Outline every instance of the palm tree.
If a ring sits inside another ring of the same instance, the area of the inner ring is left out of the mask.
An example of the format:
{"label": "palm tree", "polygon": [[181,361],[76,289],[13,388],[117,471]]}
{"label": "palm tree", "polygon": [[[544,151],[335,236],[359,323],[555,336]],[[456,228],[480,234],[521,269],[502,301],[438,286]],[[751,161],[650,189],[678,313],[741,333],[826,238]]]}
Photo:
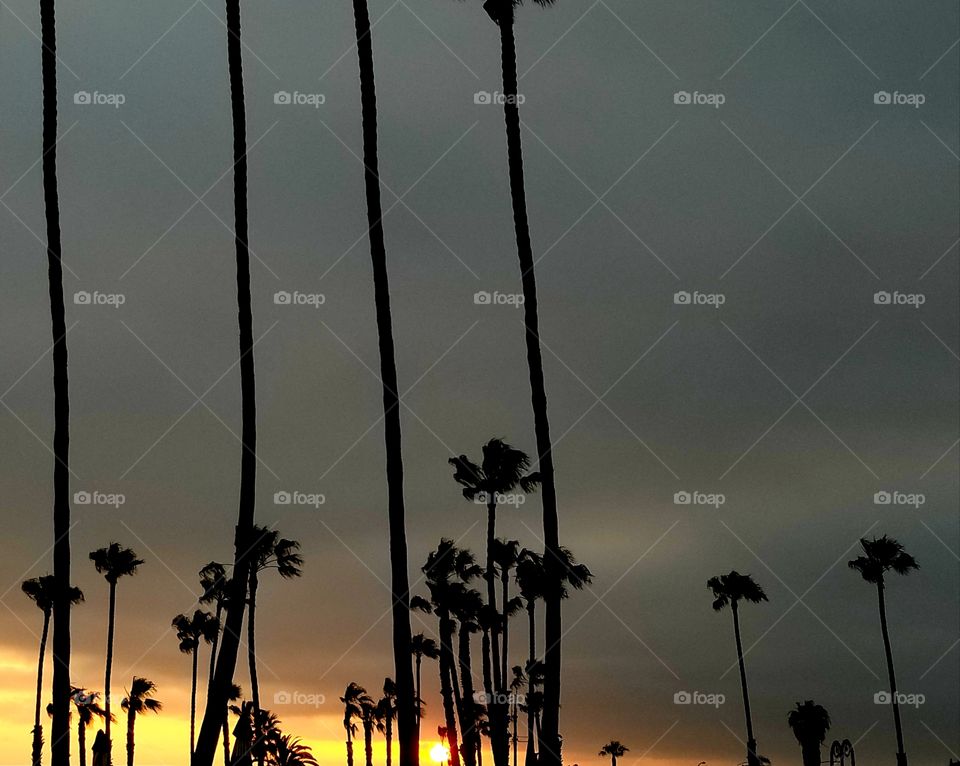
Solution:
{"label": "palm tree", "polygon": [[354,719],[363,719],[364,709],[374,702],[364,688],[355,682],[351,682],[347,687],[344,694],[340,699],[344,706],[344,713],[343,724],[346,734],[347,766],[354,766],[353,739],[357,731]]}
{"label": "palm tree", "polygon": [[518,766],[518,726],[519,710],[522,698],[522,691],[527,685],[528,681],[526,675],[522,666],[514,666],[512,669],[512,679],[510,685],[510,715],[512,727],[512,742],[513,766]]}
{"label": "palm tree", "polygon": [[[60,219],[57,173],[57,73],[55,0],[40,0],[43,117],[42,140],[42,171],[47,245],[48,283],[53,343],[54,437],[53,567],[56,587],[52,606],[54,630],[53,641],[54,666],[53,681],[52,766],[69,766],[69,751],[70,629],[71,590],[70,581],[70,536],[69,393]],[[34,763],[39,765],[38,755],[35,750]]]}
{"label": "palm tree", "polygon": [[74,687],[71,694],[72,700],[77,709],[78,715],[78,739],[79,761],[80,766],[86,766],[86,729],[94,722],[95,718],[105,719],[106,711],[96,702],[100,696],[98,692],[92,692],[82,688]]}
{"label": "palm tree", "polygon": [[[457,653],[462,693],[458,710],[464,747],[463,755],[467,766],[474,766],[481,743],[477,727],[477,711],[479,707],[475,696],[471,652],[471,635],[479,630],[479,615],[484,606],[483,598],[479,592],[471,588],[459,589],[451,606],[451,610],[458,623],[458,649]],[[491,702],[488,697],[487,704]]]}
{"label": "palm tree", "polygon": [[209,613],[202,610],[197,609],[191,618],[183,614],[178,615],[172,620],[172,625],[177,631],[177,637],[180,643],[179,648],[182,653],[192,655],[191,695],[190,724],[190,754],[192,759],[195,746],[195,725],[197,684],[198,652],[201,639],[208,644],[212,644],[219,633],[220,627],[219,620]]}
{"label": "palm tree", "polygon": [[409,590],[405,525],[400,405],[391,312],[389,279],[383,230],[377,130],[377,102],[371,30],[367,0],[353,0],[361,94],[364,176],[380,358],[380,373],[384,413],[392,608],[393,628],[393,649],[398,701],[397,719],[401,766],[418,766],[419,748],[412,673],[409,658],[411,640]]}
{"label": "palm tree", "polygon": [[[148,679],[134,676],[131,688],[121,702],[121,709],[127,713],[127,766],[133,766],[134,762],[135,740],[135,725],[137,715],[147,712],[159,713],[162,709],[162,703],[152,697],[156,690],[156,685]],[[109,722],[109,718],[105,719]]]}
{"label": "palm tree", "polygon": [[116,596],[117,582],[121,577],[134,575],[143,563],[132,549],[123,548],[117,543],[111,542],[108,547],[91,552],[89,556],[99,574],[103,574],[109,586],[108,624],[104,691],[105,697],[105,732],[108,746],[107,761],[111,763],[110,756],[112,751],[111,728],[111,680],[116,608]]}
{"label": "palm tree", "polygon": [[254,540],[250,555],[251,559],[249,575],[249,612],[247,625],[248,631],[248,656],[254,713],[254,721],[258,720],[260,708],[259,686],[256,659],[256,636],[255,632],[256,604],[260,573],[274,568],[282,578],[287,579],[301,576],[302,572],[303,558],[298,552],[300,548],[299,542],[279,537],[279,531],[255,525],[252,539]]}
{"label": "palm tree", "polygon": [[507,686],[509,649],[509,618],[522,608],[522,602],[518,599],[512,602],[509,598],[509,590],[510,574],[517,565],[520,548],[520,541],[497,538],[494,543],[494,548],[492,558],[501,582],[501,612],[502,618],[500,622],[502,630],[501,659],[501,676],[504,686]]}
{"label": "palm tree", "polygon": [[379,719],[378,704],[369,696],[362,701],[360,707],[361,713],[360,717],[364,735],[364,744],[365,766],[373,766],[373,757],[372,740],[374,728],[380,729],[383,726]]}
{"label": "palm tree", "polygon": [[757,743],[754,736],[742,646],[739,619],[739,602],[742,600],[755,603],[768,600],[763,590],[750,575],[742,575],[734,570],[727,574],[711,578],[707,583],[707,587],[714,593],[713,609],[720,612],[728,604],[732,610],[743,698],[747,732],[747,763],[751,766],[760,766],[761,760],[757,753]]}
{"label": "palm tree", "polygon": [[[230,747],[229,720],[229,713],[236,707],[228,704],[223,715],[223,722],[222,726],[223,742],[224,766],[231,766]],[[228,702],[235,702],[242,699],[242,691],[240,686],[236,684],[232,684],[228,697]]]}
{"label": "palm tree", "polygon": [[226,0],[226,27],[233,130],[235,240],[239,341],[239,362],[241,397],[241,456],[238,518],[234,538],[235,558],[223,634],[213,682],[210,686],[194,757],[194,766],[212,766],[218,739],[234,675],[246,602],[246,592],[255,519],[256,483],[256,391],[249,249],[248,242],[247,158],[244,84],[243,80],[240,0]]}
{"label": "palm tree", "polygon": [[[21,590],[43,612],[43,626],[40,639],[35,708],[35,719],[33,733],[31,763],[35,766],[40,766],[42,758],[42,749],[43,743],[41,717],[43,673],[46,647],[50,622],[56,598],[56,578],[52,575],[44,575],[40,577],[28,579],[21,584]],[[85,598],[79,588],[71,587],[69,594],[70,605],[80,604]]]}
{"label": "palm tree", "polygon": [[420,708],[422,704],[421,689],[421,666],[423,657],[435,660],[439,658],[439,646],[433,638],[426,637],[423,633],[416,633],[411,640],[411,652],[415,659],[415,698],[417,703],[416,712],[416,718],[419,740]]}
{"label": "palm tree", "polygon": [[273,744],[271,766],[319,766],[309,747],[301,742],[301,740],[290,735],[281,735]]}
{"label": "palm tree", "polygon": [[630,750],[617,740],[612,740],[601,748],[598,755],[603,756],[610,756],[611,760],[613,766],[617,766],[617,758],[622,757]]}
{"label": "palm tree", "polygon": [[898,750],[897,755],[898,766],[907,766],[907,757],[904,750],[903,736],[892,652],[888,630],[884,595],[885,591],[884,574],[889,571],[899,575],[906,575],[919,568],[917,561],[909,554],[897,540],[884,535],[871,540],[861,539],[860,541],[864,554],[847,563],[850,568],[860,573],[866,582],[876,585],[878,594],[878,604],[881,628],[890,685],[890,693],[893,711]]}
{"label": "palm tree", "polygon": [[802,704],[797,702],[795,708],[788,713],[788,723],[802,749],[803,766],[820,766],[821,758],[821,746],[831,725],[830,715],[822,706],[816,704],[811,700],[807,700]]}
{"label": "palm tree", "polygon": [[396,686],[394,681],[389,677],[384,680],[383,691],[383,697],[377,702],[377,718],[382,724],[386,745],[386,766],[391,766],[392,762],[393,723],[396,719],[397,711]]}
{"label": "palm tree", "polygon": [[[217,622],[218,626],[222,626],[221,617],[225,606],[229,583],[224,565],[212,560],[199,571],[200,584],[202,593],[198,600],[201,605],[213,604],[215,608],[214,616]],[[220,632],[219,628],[212,642],[208,676],[208,692],[213,680]]]}

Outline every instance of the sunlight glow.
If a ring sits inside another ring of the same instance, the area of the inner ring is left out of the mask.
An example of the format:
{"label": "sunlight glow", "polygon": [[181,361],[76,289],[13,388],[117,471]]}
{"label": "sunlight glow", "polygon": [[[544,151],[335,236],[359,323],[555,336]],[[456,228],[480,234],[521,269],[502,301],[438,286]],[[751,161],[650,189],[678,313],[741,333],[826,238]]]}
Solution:
{"label": "sunlight glow", "polygon": [[449,752],[446,746],[441,743],[434,744],[430,751],[430,756],[433,761],[437,763],[446,763],[449,759]]}

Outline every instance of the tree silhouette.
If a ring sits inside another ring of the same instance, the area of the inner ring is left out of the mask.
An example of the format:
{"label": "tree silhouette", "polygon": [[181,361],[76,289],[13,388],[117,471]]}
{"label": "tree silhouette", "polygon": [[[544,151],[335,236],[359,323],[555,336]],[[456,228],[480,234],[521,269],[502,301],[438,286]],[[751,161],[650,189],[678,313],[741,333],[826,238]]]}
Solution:
{"label": "tree silhouette", "polygon": [[508,687],[509,630],[509,618],[523,607],[520,598],[513,601],[509,598],[509,589],[510,575],[517,564],[520,547],[519,541],[497,538],[494,542],[492,559],[501,583],[501,653],[501,677],[504,687]]}
{"label": "tree silhouette", "polygon": [[[457,590],[451,606],[451,611],[458,624],[458,648],[457,653],[461,686],[461,692],[458,709],[464,749],[463,754],[467,766],[473,766],[476,762],[481,746],[477,724],[477,702],[474,688],[471,649],[471,636],[479,629],[478,618],[484,606],[482,595],[472,588],[463,588]],[[491,701],[487,699],[488,707]]]}
{"label": "tree silhouette", "polygon": [[830,717],[826,709],[810,700],[801,703],[797,702],[795,708],[788,713],[787,721],[801,747],[803,766],[820,766],[821,758],[821,746],[831,725]]}
{"label": "tree silhouette", "polygon": [[396,718],[397,712],[396,687],[395,682],[389,677],[384,680],[383,691],[383,696],[377,703],[377,718],[381,723],[382,729],[385,735],[386,749],[386,766],[392,766],[392,754],[393,724]]}
{"label": "tree silhouette", "polygon": [[[228,704],[224,711],[222,719],[224,766],[231,766],[230,734],[229,733],[229,713],[235,707]],[[235,702],[242,700],[242,691],[240,685],[232,684],[228,696],[228,702]]]}
{"label": "tree silhouette", "polygon": [[630,750],[617,740],[612,740],[601,748],[598,755],[603,756],[609,756],[611,759],[612,766],[617,766],[617,759],[624,756],[624,754]]}
{"label": "tree silhouette", "polygon": [[242,57],[240,0],[226,0],[227,47],[233,133],[235,236],[241,402],[241,457],[238,519],[234,536],[235,558],[223,635],[213,682],[210,686],[192,766],[212,766],[218,738],[234,675],[246,602],[246,591],[255,518],[257,457],[256,392],[249,247],[248,240],[247,158],[245,104]]}
{"label": "tree silhouette", "polygon": [[[300,545],[297,541],[279,537],[279,531],[255,525],[252,540],[248,590],[250,608],[247,622],[248,634],[248,660],[251,682],[251,690],[254,712],[254,721],[259,720],[260,702],[256,650],[256,602],[259,583],[259,574],[273,568],[283,579],[291,579],[302,575],[303,558],[299,553]],[[259,763],[263,764],[263,754],[258,759]]]}
{"label": "tree silhouette", "polygon": [[133,576],[143,562],[132,549],[122,547],[117,543],[111,542],[108,547],[95,550],[89,554],[89,558],[93,563],[98,573],[103,574],[109,586],[108,622],[104,690],[105,698],[105,732],[107,740],[107,762],[111,763],[112,744],[111,731],[111,679],[113,659],[116,608],[116,592],[118,580],[125,576]]}
{"label": "tree silhouette", "polygon": [[201,605],[214,605],[214,616],[218,625],[218,630],[212,642],[208,676],[208,692],[214,676],[220,632],[219,627],[222,627],[222,616],[226,601],[229,586],[229,582],[224,565],[213,560],[199,571],[201,594],[198,600]]}
{"label": "tree silhouette", "polygon": [[195,746],[195,726],[198,660],[198,651],[201,640],[209,644],[214,642],[219,633],[220,625],[218,619],[209,613],[197,608],[192,618],[180,613],[173,619],[172,626],[176,629],[179,642],[179,648],[182,653],[191,655],[192,663],[190,719],[190,755],[192,759]]}
{"label": "tree silhouette", "polygon": [[93,692],[75,686],[71,691],[71,698],[77,710],[78,716],[78,739],[79,761],[80,766],[86,766],[86,731],[97,718],[103,720],[106,716],[106,712],[97,701],[101,695],[97,692]]}
{"label": "tree silhouette", "polygon": [[713,603],[714,610],[720,611],[729,604],[733,615],[734,627],[742,690],[747,732],[747,762],[749,766],[760,766],[761,760],[757,753],[757,744],[754,736],[742,646],[739,619],[739,604],[741,600],[756,603],[767,600],[766,594],[750,575],[742,575],[734,570],[727,574],[711,578],[707,583],[707,587],[712,591],[715,599]]}
{"label": "tree silhouette", "polygon": [[513,766],[517,766],[518,762],[518,722],[522,693],[528,683],[526,675],[522,666],[514,666],[512,669],[512,679],[509,687],[510,691],[510,716],[512,727],[512,746]]}
{"label": "tree silhouette", "polygon": [[423,657],[435,660],[439,658],[439,646],[433,638],[426,637],[423,633],[416,633],[411,640],[411,651],[415,660],[415,680],[416,718],[418,730],[418,740],[421,715],[422,698],[421,693],[421,666]]}
{"label": "tree silhouette", "polygon": [[[42,96],[42,178],[46,232],[46,247],[48,270],[48,286],[51,316],[54,405],[54,426],[53,449],[54,462],[53,525],[53,574],[56,586],[53,607],[53,712],[51,745],[53,766],[69,766],[69,706],[71,642],[70,631],[71,586],[70,581],[70,538],[69,393],[60,216],[57,171],[57,70],[55,0],[40,0]],[[35,751],[34,764],[39,763]]]}
{"label": "tree silhouette", "polygon": [[301,742],[301,740],[290,735],[282,735],[273,742],[271,756],[271,766],[319,766],[309,747]]}
{"label": "tree silhouette", "polygon": [[347,766],[354,766],[353,740],[357,730],[354,720],[363,718],[365,707],[374,703],[365,688],[354,682],[350,682],[340,700],[344,707],[343,725],[346,733]]}
{"label": "tree silhouette", "polygon": [[[52,575],[45,575],[25,580],[21,585],[21,591],[43,612],[43,624],[39,646],[34,727],[32,733],[32,742],[31,763],[35,766],[40,766],[42,759],[42,749],[43,743],[41,717],[43,676],[45,653],[50,623],[57,592],[56,578]],[[79,588],[71,587],[69,594],[70,605],[80,604],[85,598]]]}
{"label": "tree silhouette", "polygon": [[860,573],[866,582],[876,585],[878,594],[878,607],[890,686],[890,691],[898,749],[897,754],[897,766],[907,766],[907,757],[905,753],[892,651],[888,629],[885,604],[885,585],[884,576],[888,571],[898,575],[906,575],[919,568],[917,561],[905,551],[902,545],[893,538],[884,535],[871,540],[860,539],[863,554],[847,563],[850,568]]}
{"label": "tree silhouette", "polygon": [[162,709],[162,703],[152,697],[156,690],[156,685],[148,679],[134,676],[130,689],[121,702],[121,709],[127,713],[127,766],[133,766],[135,749],[135,727],[137,715],[147,712],[159,713]]}

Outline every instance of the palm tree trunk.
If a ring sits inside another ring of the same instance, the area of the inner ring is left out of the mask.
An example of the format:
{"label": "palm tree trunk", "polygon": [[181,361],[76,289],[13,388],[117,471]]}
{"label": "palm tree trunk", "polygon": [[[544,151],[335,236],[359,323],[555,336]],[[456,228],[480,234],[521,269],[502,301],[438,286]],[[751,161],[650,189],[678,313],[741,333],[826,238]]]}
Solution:
{"label": "palm tree trunk", "polygon": [[421,702],[421,672],[422,656],[417,653],[415,660],[415,698],[416,703],[415,712],[416,724],[418,740],[419,740],[421,714],[420,710]]}
{"label": "palm tree trunk", "polygon": [[[208,694],[213,681],[220,635],[220,627],[219,627],[212,640],[208,676]],[[218,599],[215,617],[218,626],[221,626],[222,604]]]}
{"label": "palm tree trunk", "polygon": [[[498,614],[496,591],[496,579],[493,556],[496,531],[496,498],[491,496],[488,500],[487,509],[487,540],[485,581],[486,579],[488,604],[492,614]],[[500,627],[495,621],[491,628],[491,641],[493,668],[493,691],[501,693],[503,686],[503,678],[501,674],[500,645]]]}
{"label": "palm tree trunk", "polygon": [[733,614],[736,644],[743,697],[747,734],[747,760],[749,766],[760,766],[760,761],[757,752],[757,744],[754,736],[743,653],[737,604],[734,600],[731,604],[731,610]]}
{"label": "palm tree trunk", "polygon": [[135,729],[136,711],[129,711],[127,719],[127,766],[134,766],[135,736],[134,737]]}
{"label": "palm tree trunk", "polygon": [[56,150],[57,136],[57,98],[55,0],[40,0],[41,30],[41,56],[43,99],[42,166],[47,245],[48,282],[53,343],[54,433],[53,447],[54,459],[53,548],[55,587],[53,610],[53,645],[54,663],[52,689],[53,717],[51,728],[52,766],[69,766],[70,638],[70,551],[69,418],[68,361],[67,352]]}
{"label": "palm tree trunk", "polygon": [[256,661],[256,640],[255,633],[256,599],[258,587],[258,576],[255,566],[250,572],[249,595],[249,610],[247,626],[248,630],[248,661],[251,684],[251,691],[253,706],[253,719],[254,751],[258,763],[262,766],[263,762],[262,735],[260,729],[261,722],[259,684]]}
{"label": "palm tree trunk", "polygon": [[78,723],[78,738],[79,760],[79,766],[86,766],[86,745],[85,736],[86,724],[82,719]]}
{"label": "palm tree trunk", "polygon": [[509,626],[508,603],[509,581],[509,568],[506,566],[501,574],[502,594],[502,628],[501,675],[504,691],[508,685],[509,655],[508,644],[509,646]]}
{"label": "palm tree trunk", "polygon": [[612,766],[617,766],[617,759],[616,755],[611,754],[612,764]]}
{"label": "palm tree trunk", "polygon": [[903,736],[897,691],[897,687],[891,645],[888,630],[885,606],[884,585],[882,581],[878,583],[878,603],[881,627],[890,686],[890,692],[893,711],[897,744],[897,766],[907,766],[907,759],[904,749]]}
{"label": "palm tree trunk", "polygon": [[49,628],[51,613],[50,609],[44,609],[44,619],[40,642],[39,652],[35,710],[35,720],[33,732],[32,753],[32,766],[41,766],[42,758],[42,748],[43,744],[41,719],[43,674],[46,644],[48,639]]}
{"label": "palm tree trunk", "polygon": [[364,735],[365,766],[373,766],[372,745],[372,735],[373,723],[365,720],[363,724]]}
{"label": "palm tree trunk", "polygon": [[383,230],[377,132],[377,107],[374,64],[369,13],[366,0],[353,0],[361,93],[364,175],[380,357],[380,372],[385,420],[385,440],[391,575],[394,662],[397,693],[397,724],[400,749],[400,766],[418,766],[419,748],[414,710],[412,669],[409,660],[411,638],[405,521],[400,412],[387,265]]}
{"label": "palm tree trunk", "polygon": [[198,663],[198,648],[195,647],[192,653],[192,674],[191,695],[190,718],[190,754],[192,759],[195,747],[195,723],[196,709],[197,687]]}
{"label": "palm tree trunk", "polygon": [[235,234],[242,416],[241,435],[242,444],[238,520],[235,532],[235,561],[228,602],[226,622],[213,681],[207,699],[192,766],[212,766],[222,721],[234,675],[245,608],[247,579],[250,567],[250,542],[255,518],[256,446],[256,420],[255,375],[248,238],[246,131],[242,61],[240,0],[226,0],[226,25],[233,129]]}
{"label": "palm tree trunk", "polygon": [[111,730],[111,682],[113,658],[113,650],[115,626],[116,600],[116,589],[117,585],[115,581],[110,581],[109,586],[108,627],[104,689],[105,729],[107,753],[106,760],[108,764],[112,763],[111,758],[112,749]]}
{"label": "palm tree trunk", "polygon": [[351,730],[348,726],[346,729],[347,740],[346,738],[346,746],[347,766],[354,766],[354,760],[352,736]]}
{"label": "palm tree trunk", "polygon": [[460,766],[457,726],[455,710],[454,693],[456,682],[453,676],[454,671],[452,649],[452,629],[449,618],[441,617],[440,636],[441,643],[439,663],[440,671],[441,691],[450,757],[449,762],[450,766]]}
{"label": "palm tree trunk", "polygon": [[222,724],[222,736],[224,760],[224,766],[230,766],[230,746],[229,723],[229,711],[225,710],[223,715]]}
{"label": "palm tree trunk", "polygon": [[526,716],[527,744],[525,754],[525,766],[536,766],[536,752],[534,734],[534,714],[532,708],[532,703],[534,691],[534,664],[536,660],[536,638],[535,599],[530,599],[527,604],[529,641],[527,671],[527,712]]}
{"label": "palm tree trunk", "polygon": [[821,755],[820,742],[812,737],[809,741],[802,744],[802,758],[803,766],[820,766],[821,762]]}
{"label": "palm tree trunk", "polygon": [[[517,102],[517,63],[512,4],[507,3],[499,21],[503,78],[504,105],[510,184],[524,305],[525,334],[538,458],[537,462],[541,480],[545,560],[548,582],[560,582],[559,527],[552,455],[539,329],[537,290],[526,202],[519,112]],[[560,766],[559,716],[561,692],[561,644],[562,630],[560,592],[558,588],[548,588],[546,596],[546,638],[543,725],[541,755],[543,766]]]}
{"label": "palm tree trunk", "polygon": [[388,711],[388,716],[385,723],[386,731],[385,729],[386,751],[386,766],[392,766],[392,720]]}
{"label": "palm tree trunk", "polygon": [[478,740],[474,704],[475,704],[470,651],[470,632],[461,625],[458,638],[458,658],[460,669],[460,679],[462,690],[462,698],[459,711],[463,745],[463,760],[466,766],[475,766],[477,745]]}

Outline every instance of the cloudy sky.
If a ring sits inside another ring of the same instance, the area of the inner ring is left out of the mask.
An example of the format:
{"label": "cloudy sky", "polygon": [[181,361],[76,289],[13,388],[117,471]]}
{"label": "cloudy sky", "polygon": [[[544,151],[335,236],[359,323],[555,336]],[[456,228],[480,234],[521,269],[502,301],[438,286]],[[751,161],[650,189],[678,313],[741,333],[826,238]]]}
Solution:
{"label": "cloudy sky", "polygon": [[[916,764],[943,764],[960,753],[958,614],[958,7],[952,0],[775,0],[768,3],[589,0],[521,8],[517,21],[527,178],[564,542],[595,571],[595,584],[566,605],[564,725],[566,761],[600,765],[598,746],[615,737],[631,747],[626,764],[734,763],[743,758],[743,724],[730,615],[713,613],[705,580],[733,568],[754,574],[771,600],[742,614],[759,750],[780,763],[800,760],[785,714],[796,702],[812,698],[831,711],[834,737],[852,739],[863,762],[894,760],[893,716],[873,696],[887,685],[874,591],[846,567],[862,536],[890,533],[918,558],[921,571],[889,583],[889,613],[900,688],[925,700],[903,710],[907,753]],[[136,673],[157,681],[166,712],[138,724],[138,760],[146,766],[185,763],[189,667],[167,625],[174,614],[193,608],[200,565],[230,558],[240,454],[229,103],[222,7],[204,0],[133,5],[107,0],[58,7],[61,195],[71,382],[73,490],[123,494],[122,507],[74,506],[74,578],[88,598],[75,612],[74,681],[101,689],[107,589],[86,553],[117,539],[147,560],[139,575],[121,583],[114,694]],[[298,582],[264,579],[259,628],[263,698],[293,691],[327,703],[276,706],[287,729],[316,745],[325,765],[342,757],[337,697],[351,679],[377,690],[391,669],[380,388],[362,180],[358,82],[350,2],[244,4],[255,329],[260,441],[257,518],[302,541],[307,566]],[[497,436],[534,451],[511,215],[501,109],[475,96],[499,90],[499,35],[477,2],[372,0],[387,236],[403,413],[410,564],[414,574],[442,534],[482,552],[482,516],[460,497],[445,460]],[[39,22],[35,2],[0,1],[0,328],[0,503],[5,533],[0,569],[0,763],[23,764],[29,743],[40,614],[19,592],[19,581],[50,570],[52,390],[40,168]],[[539,546],[539,500],[502,513],[501,534]],[[274,504],[276,491],[323,493],[320,508]],[[679,691],[726,695],[720,707],[673,704]],[[722,494],[721,507],[673,502],[677,492]],[[439,701],[431,667],[427,732],[439,722]],[[275,303],[280,291],[318,297],[298,306]],[[904,493],[888,505],[874,503],[877,492]]]}

